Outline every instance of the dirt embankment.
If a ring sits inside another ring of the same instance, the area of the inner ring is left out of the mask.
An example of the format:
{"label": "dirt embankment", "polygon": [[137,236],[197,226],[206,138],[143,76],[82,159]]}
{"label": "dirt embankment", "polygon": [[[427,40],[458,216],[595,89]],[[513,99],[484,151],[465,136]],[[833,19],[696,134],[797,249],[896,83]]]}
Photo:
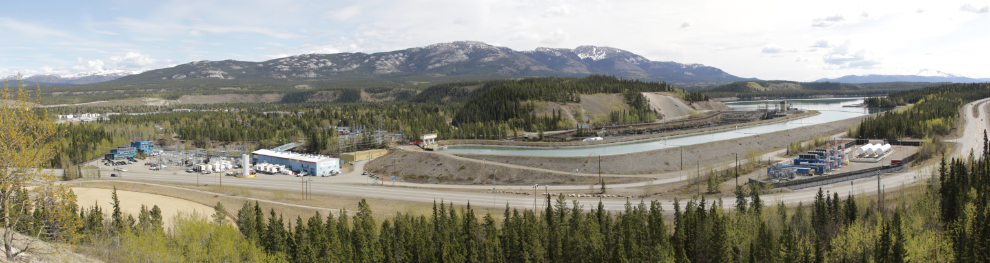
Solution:
{"label": "dirt embankment", "polygon": [[[756,150],[766,152],[786,147],[789,143],[808,140],[817,135],[829,135],[844,132],[847,126],[859,124],[864,116],[835,122],[815,125],[736,139],[686,146],[680,148],[670,148],[651,151],[618,155],[606,156],[601,168],[603,173],[612,174],[649,174],[680,170],[682,149],[685,170],[698,164],[711,165],[734,160],[734,154],[738,153],[743,160],[747,150]],[[586,165],[588,157],[543,157],[461,154],[460,156],[475,159],[485,159],[491,161],[553,170],[565,172],[573,172],[576,168],[581,173],[597,173],[597,162],[593,165]]]}
{"label": "dirt embankment", "polygon": [[664,93],[643,92],[642,94],[649,102],[651,109],[659,112],[664,119],[676,119],[688,116],[693,111],[697,111],[697,110],[684,101],[677,97],[670,94]]}
{"label": "dirt embankment", "polygon": [[[492,175],[494,172],[498,185],[513,185],[554,184],[589,185],[597,182],[598,177],[574,176],[570,174],[491,165],[486,165],[482,162],[458,158],[447,155],[426,152],[397,149],[382,157],[373,160],[366,165],[366,169],[381,176],[392,176],[394,158],[395,168],[401,179],[407,182],[424,183],[463,184],[492,184]],[[638,182],[645,178],[609,177],[609,183]],[[532,163],[533,167],[554,166],[550,163]]]}
{"label": "dirt embankment", "polygon": [[690,103],[672,94],[664,92],[643,92],[643,96],[647,98],[650,103],[650,107],[654,110],[658,111],[664,119],[678,119],[688,117],[692,111],[702,112],[705,111],[712,111],[727,110],[731,108],[721,102],[713,101],[696,102]]}

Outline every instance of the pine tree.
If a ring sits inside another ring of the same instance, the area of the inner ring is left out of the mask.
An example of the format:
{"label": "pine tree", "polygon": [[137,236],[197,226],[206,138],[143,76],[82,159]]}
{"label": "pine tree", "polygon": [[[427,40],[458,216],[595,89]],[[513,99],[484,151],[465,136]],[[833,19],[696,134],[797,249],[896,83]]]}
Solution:
{"label": "pine tree", "polygon": [[216,224],[223,224],[226,219],[226,211],[222,204],[223,203],[218,202],[215,206],[215,212],[212,216],[212,218]]}

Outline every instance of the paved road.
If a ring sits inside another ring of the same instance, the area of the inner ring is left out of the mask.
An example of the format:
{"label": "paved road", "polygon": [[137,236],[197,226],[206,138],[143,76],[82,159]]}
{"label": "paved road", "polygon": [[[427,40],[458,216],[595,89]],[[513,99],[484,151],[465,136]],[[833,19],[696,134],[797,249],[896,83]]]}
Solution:
{"label": "paved road", "polygon": [[[470,203],[474,206],[483,206],[501,208],[507,205],[518,208],[534,208],[543,209],[542,195],[499,194],[404,187],[391,187],[387,181],[385,186],[372,186],[360,182],[370,180],[360,174],[367,161],[355,162],[354,172],[334,177],[310,177],[296,178],[280,175],[261,175],[257,178],[247,179],[228,177],[223,178],[223,185],[249,187],[263,189],[295,191],[301,189],[301,180],[313,180],[311,189],[316,193],[333,195],[423,202],[444,201],[462,205]],[[977,152],[982,152],[982,134],[988,123],[972,115],[972,107],[990,100],[985,99],[964,105],[962,114],[966,122],[963,134],[959,139],[951,140],[958,143],[956,157],[973,149]],[[174,183],[196,183],[196,176],[179,171],[176,175],[155,173],[147,171],[131,171],[124,173],[124,180],[152,181]],[[845,195],[851,192],[858,194],[875,194],[877,190],[877,178],[873,177],[821,187],[825,190]],[[910,171],[882,176],[880,184],[888,192],[905,185],[912,184],[924,178],[923,174],[929,170],[925,168],[915,168]],[[790,204],[801,202],[809,203],[813,201],[819,189],[804,189],[800,191],[764,196],[768,203],[780,201]],[[606,198],[601,201],[607,210],[623,210],[627,201],[623,198]],[[218,184],[220,179],[217,174],[201,176],[202,184]],[[490,186],[463,186],[429,185],[433,188],[447,188],[490,189]],[[596,205],[599,198],[576,198],[588,209]],[[532,193],[535,189],[525,186],[499,187]],[[671,200],[660,198],[663,208],[669,212],[673,209]],[[587,186],[557,186],[553,190],[576,189],[587,189]],[[722,200],[727,208],[733,206],[735,198],[728,198]],[[639,186],[643,183],[622,185],[611,185],[610,188]],[[657,181],[670,182],[678,180],[677,178],[665,178]],[[628,200],[637,204],[640,200]],[[545,191],[541,185],[539,192]]]}

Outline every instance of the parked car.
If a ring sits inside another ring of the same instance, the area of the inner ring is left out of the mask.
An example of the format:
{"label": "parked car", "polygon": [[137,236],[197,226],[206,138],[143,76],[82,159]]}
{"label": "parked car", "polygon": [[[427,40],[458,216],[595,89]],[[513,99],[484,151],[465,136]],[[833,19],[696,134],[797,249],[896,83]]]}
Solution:
{"label": "parked car", "polygon": [[361,174],[364,175],[368,175],[368,171],[366,170]]}
{"label": "parked car", "polygon": [[118,174],[114,173],[112,173],[111,172],[110,177],[118,177]]}
{"label": "parked car", "polygon": [[150,162],[148,162],[143,165],[149,165],[149,166],[153,164]]}
{"label": "parked car", "polygon": [[186,172],[188,173],[192,173],[195,171],[192,169],[187,169]]}

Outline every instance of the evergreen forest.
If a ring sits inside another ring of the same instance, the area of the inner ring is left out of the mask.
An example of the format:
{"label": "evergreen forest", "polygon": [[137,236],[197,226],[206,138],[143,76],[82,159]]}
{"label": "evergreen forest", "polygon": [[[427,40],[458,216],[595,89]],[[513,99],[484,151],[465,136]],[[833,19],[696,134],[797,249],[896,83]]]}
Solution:
{"label": "evergreen forest", "polygon": [[914,104],[898,111],[888,111],[877,117],[871,117],[863,120],[858,129],[857,134],[858,138],[896,140],[904,137],[925,138],[947,135],[954,126],[958,116],[958,110],[961,105],[977,99],[990,97],[990,85],[983,83],[974,83],[972,84],[950,84],[913,90],[904,91],[892,94],[884,98],[875,97],[865,99],[867,106],[874,107],[890,107],[898,105]]}
{"label": "evergreen forest", "polygon": [[[115,193],[112,213],[104,213],[99,207],[79,208],[73,203],[69,208],[77,217],[68,218],[69,224],[53,225],[43,237],[73,239],[82,245],[107,249],[104,258],[119,261],[161,261],[154,254],[180,261],[208,261],[219,259],[229,262],[985,262],[990,259],[990,228],[987,219],[990,214],[990,154],[986,150],[975,158],[942,160],[920,185],[908,187],[877,197],[854,193],[818,192],[814,202],[793,207],[767,201],[758,187],[738,187],[734,204],[724,204],[721,199],[709,200],[704,197],[672,201],[673,211],[664,211],[660,200],[629,202],[619,211],[604,209],[601,204],[590,206],[561,197],[544,196],[543,209],[537,211],[506,208],[502,214],[480,214],[470,205],[459,207],[439,201],[427,215],[398,214],[376,219],[369,205],[362,200],[353,214],[347,211],[325,215],[317,213],[308,218],[285,218],[275,210],[263,211],[256,202],[247,202],[238,210],[232,224],[225,220],[227,212],[220,204],[211,220],[196,215],[179,217],[170,233],[163,230],[160,209],[144,207],[137,218],[121,215]],[[45,210],[34,210],[36,221],[26,223],[43,223]],[[18,207],[15,213],[30,213],[32,205]],[[59,227],[72,227],[71,231],[60,231]]]}

